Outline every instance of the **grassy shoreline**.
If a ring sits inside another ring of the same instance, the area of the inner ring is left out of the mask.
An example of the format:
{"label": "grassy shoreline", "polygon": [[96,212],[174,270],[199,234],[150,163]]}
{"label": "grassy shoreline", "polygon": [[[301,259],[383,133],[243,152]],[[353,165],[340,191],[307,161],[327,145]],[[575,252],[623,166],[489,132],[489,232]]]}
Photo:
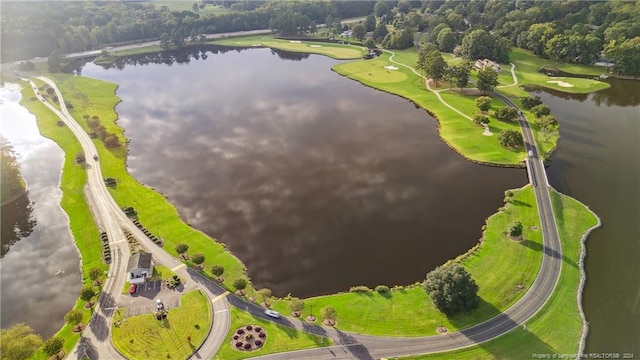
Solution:
{"label": "grassy shoreline", "polygon": [[575,199],[550,189],[550,193],[560,235],[564,259],[562,271],[557,285],[553,293],[543,308],[526,323],[526,327],[519,327],[498,338],[479,345],[455,351],[408,357],[404,359],[487,359],[501,358],[502,359],[531,358],[532,354],[575,354],[582,349],[585,327],[581,313],[579,300],[584,280],[581,267],[575,264],[583,257],[586,239],[592,231],[600,226],[599,218],[587,207]]}

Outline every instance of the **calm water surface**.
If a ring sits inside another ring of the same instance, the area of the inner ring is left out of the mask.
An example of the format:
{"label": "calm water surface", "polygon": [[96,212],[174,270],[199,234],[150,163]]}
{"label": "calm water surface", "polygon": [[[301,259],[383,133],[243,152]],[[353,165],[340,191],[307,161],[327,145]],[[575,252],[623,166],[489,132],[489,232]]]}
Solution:
{"label": "calm water surface", "polygon": [[595,353],[626,352],[635,353],[636,359],[640,354],[640,264],[638,260],[640,247],[640,81],[610,80],[612,88],[590,95],[568,95],[555,92],[543,92],[537,93],[550,108],[560,123],[561,139],[548,171],[551,185],[560,191],[576,198],[587,205],[600,216],[603,226],[591,234],[587,243],[586,273],[587,281],[584,296],[584,306],[590,329],[586,351]]}
{"label": "calm water surface", "polygon": [[[1,236],[3,245],[13,244],[8,248],[3,246],[3,256],[0,262],[0,323],[2,328],[7,328],[19,322],[25,322],[44,338],[48,338],[61,328],[64,323],[64,316],[73,306],[81,287],[80,258],[69,229],[68,217],[60,207],[61,193],[59,182],[64,158],[62,150],[52,141],[41,136],[36,124],[35,117],[19,104],[21,96],[20,87],[14,84],[8,84],[0,89],[0,127],[2,135],[12,144],[17,153],[23,176],[28,185],[28,195],[2,207]],[[64,275],[54,275],[58,270],[64,270]]]}
{"label": "calm water surface", "polygon": [[449,149],[438,137],[434,119],[405,100],[363,86],[329,71],[336,60],[314,55],[300,61],[285,60],[268,49],[253,49],[191,59],[189,65],[152,64],[107,70],[88,64],[82,74],[119,83],[118,95],[124,100],[116,107],[130,143],[129,170],[140,181],[167,195],[188,223],[223,242],[246,264],[257,287],[270,287],[278,297],[289,293],[302,297],[344,291],[353,285],[406,284],[422,280],[428,271],[471,248],[479,239],[484,220],[501,206],[504,190],[526,184],[525,170],[492,168],[471,164]]}

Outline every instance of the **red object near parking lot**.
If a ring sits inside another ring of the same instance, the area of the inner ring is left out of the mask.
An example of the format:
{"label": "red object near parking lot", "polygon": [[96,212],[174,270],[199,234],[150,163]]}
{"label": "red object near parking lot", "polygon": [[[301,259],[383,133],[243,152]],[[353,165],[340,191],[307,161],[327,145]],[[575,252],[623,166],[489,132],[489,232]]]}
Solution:
{"label": "red object near parking lot", "polygon": [[137,286],[136,284],[132,284],[129,289],[129,293],[132,294],[134,294],[137,290]]}

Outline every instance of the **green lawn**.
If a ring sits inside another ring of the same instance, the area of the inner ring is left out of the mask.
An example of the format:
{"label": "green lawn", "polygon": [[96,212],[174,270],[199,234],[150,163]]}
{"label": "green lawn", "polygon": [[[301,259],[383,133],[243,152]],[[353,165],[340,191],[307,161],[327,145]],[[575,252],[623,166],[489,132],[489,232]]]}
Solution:
{"label": "green lawn", "polygon": [[184,359],[191,355],[195,348],[204,341],[209,331],[212,319],[211,306],[206,296],[198,289],[182,295],[180,307],[170,309],[166,319],[162,321],[157,320],[152,313],[127,318],[123,316],[125,310],[119,309],[113,317],[112,336],[112,341],[117,350],[130,359]]}
{"label": "green lawn", "polygon": [[[303,318],[311,312],[318,317],[322,307],[330,305],[337,309],[338,319],[337,328],[348,331],[377,335],[406,336],[434,335],[441,322],[452,331],[466,327],[494,316],[507,308],[523,295],[524,291],[517,291],[517,285],[522,281],[527,287],[532,283],[538,271],[541,260],[541,233],[532,226],[539,227],[538,216],[532,189],[528,186],[515,191],[512,203],[488,219],[482,243],[457,259],[470,273],[479,286],[478,294],[482,299],[479,310],[449,318],[443,317],[428,298],[421,286],[411,286],[394,290],[384,296],[377,293],[343,293],[306,299]],[[509,239],[502,234],[509,223],[519,219],[524,225],[524,241],[520,242]],[[272,308],[285,314],[289,313],[286,300],[273,300]]]}
{"label": "green lawn", "polygon": [[256,36],[228,38],[209,42],[215,44],[240,47],[266,47],[295,52],[301,52],[325,55],[337,59],[359,59],[365,54],[365,50],[360,46],[308,41],[293,41],[278,39],[274,39],[272,35],[258,35]]}
{"label": "green lawn", "polygon": [[582,204],[576,200],[552,190],[551,195],[562,244],[564,261],[560,279],[554,292],[545,306],[526,325],[526,329],[520,327],[499,338],[481,345],[457,351],[437,354],[410,357],[406,359],[510,359],[531,358],[531,353],[554,354],[572,354],[577,352],[582,326],[576,299],[580,273],[577,266],[581,245],[580,238],[598,223],[596,216]]}
{"label": "green lawn", "polygon": [[[55,141],[65,152],[65,160],[62,171],[61,186],[63,193],[61,205],[69,217],[71,231],[82,258],[83,286],[91,286],[91,281],[88,275],[90,269],[96,267],[106,270],[107,266],[101,260],[102,247],[99,235],[100,235],[84,197],[83,188],[86,181],[86,171],[79,166],[75,164],[75,155],[82,149],[70,130],[66,127],[60,127],[56,125],[58,118],[36,98],[34,92],[28,84],[23,83],[21,104],[36,116],[39,129],[42,135]],[[72,332],[72,326],[65,324],[56,335],[65,339],[64,349],[67,353],[79,339],[79,335]],[[46,354],[41,350],[32,356],[33,359],[49,359]],[[83,309],[83,301],[78,300],[74,306],[75,309]],[[84,324],[90,319],[90,310],[85,310]]]}
{"label": "green lawn", "polygon": [[[235,279],[244,276],[244,265],[222,245],[199,231],[194,229],[183,222],[174,206],[164,196],[145,186],[128,174],[124,165],[126,156],[125,148],[108,149],[96,138],[94,142],[98,150],[103,176],[116,179],[118,186],[114,188],[108,188],[111,194],[121,207],[132,206],[136,209],[140,222],[153,233],[164,241],[164,250],[177,257],[175,246],[180,243],[189,244],[189,254],[200,253],[205,254],[205,274],[211,276],[209,272],[212,265],[219,264],[225,267],[224,276],[226,280],[224,284],[230,286]],[[117,134],[124,144],[123,129],[116,124],[117,115],[114,109],[120,99],[115,96],[116,84],[89,78],[59,74],[53,76],[66,101],[73,103],[74,107],[71,111],[72,116],[88,131],[84,115],[97,116],[110,133]]]}
{"label": "green lawn", "polygon": [[[298,331],[294,329],[276,324],[253,316],[232,306],[229,310],[231,319],[230,330],[221,348],[216,355],[216,359],[232,360],[235,359],[245,359],[249,357],[258,356],[287,351],[298,350],[317,347],[328,346],[332,343],[330,338],[315,335]],[[231,340],[235,330],[246,325],[259,325],[267,332],[267,339],[262,349],[249,353],[237,350],[231,346]]]}
{"label": "green lawn", "polygon": [[[375,59],[339,64],[332,67],[336,72],[369,86],[410,99],[426,109],[438,119],[440,135],[447,144],[464,156],[474,161],[506,165],[518,165],[522,163],[525,155],[522,149],[514,151],[503,147],[497,142],[497,135],[501,129],[508,128],[518,129],[517,124],[503,123],[494,118],[490,126],[494,136],[485,136],[481,127],[442,104],[432,92],[427,91],[423,82],[420,77],[407,68],[389,61],[389,54],[385,53]],[[477,96],[463,95],[447,90],[441,94],[446,101],[471,117],[476,113],[474,101]],[[398,51],[394,57],[395,61],[414,66],[416,57],[415,51]],[[384,66],[396,66],[399,70],[387,70]],[[449,89],[443,83],[443,89]],[[499,103],[495,100],[496,108]]]}

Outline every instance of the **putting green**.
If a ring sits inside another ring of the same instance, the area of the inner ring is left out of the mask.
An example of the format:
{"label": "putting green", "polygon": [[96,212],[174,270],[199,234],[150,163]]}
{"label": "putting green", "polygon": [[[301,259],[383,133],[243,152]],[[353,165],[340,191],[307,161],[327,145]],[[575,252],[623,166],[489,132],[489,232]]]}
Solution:
{"label": "putting green", "polygon": [[401,82],[407,79],[407,75],[400,70],[391,70],[383,68],[391,63],[381,59],[376,59],[374,60],[358,61],[339,65],[342,71],[348,73],[352,76],[367,81],[377,83],[394,83]]}

